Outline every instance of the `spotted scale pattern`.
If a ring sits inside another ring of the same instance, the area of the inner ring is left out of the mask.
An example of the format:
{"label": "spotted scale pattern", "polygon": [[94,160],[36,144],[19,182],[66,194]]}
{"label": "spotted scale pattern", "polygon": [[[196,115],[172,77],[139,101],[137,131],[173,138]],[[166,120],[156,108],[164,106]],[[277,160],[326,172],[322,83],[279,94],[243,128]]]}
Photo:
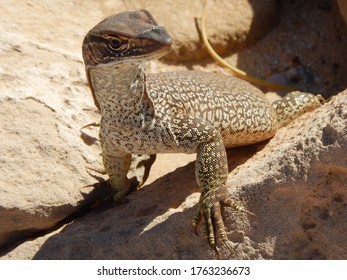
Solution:
{"label": "spotted scale pattern", "polygon": [[92,87],[102,115],[100,134],[105,168],[110,177],[109,182],[114,189],[113,198],[120,201],[130,189],[127,177],[133,154],[180,153],[197,153],[196,168],[196,180],[201,189],[200,208],[193,222],[196,233],[200,222],[203,222],[205,235],[212,247],[216,248],[216,237],[219,236],[223,242],[228,241],[220,209],[221,205],[230,206],[237,210],[244,210],[227,195],[225,186],[228,173],[228,168],[225,148],[251,144],[271,138],[279,127],[299,114],[313,108],[319,104],[317,97],[304,93],[290,95],[273,105],[269,104],[260,91],[246,82],[230,76],[193,71],[146,74],[144,64],[117,64],[91,68],[89,72]]}
{"label": "spotted scale pattern", "polygon": [[324,103],[324,98],[320,95],[315,95],[305,92],[295,91],[287,94],[286,96],[279,100],[274,102],[272,105],[276,113],[277,122],[280,127],[284,126],[294,119],[305,113],[313,110],[319,106]]}
{"label": "spotted scale pattern", "polygon": [[[246,145],[262,141],[273,136],[278,127],[276,119],[276,113],[266,99],[261,91],[248,83],[239,79],[225,75],[194,71],[188,71],[184,72],[170,72],[155,74],[149,74],[147,77],[147,90],[152,98],[158,105],[167,107],[166,113],[169,112],[174,115],[193,115],[207,121],[221,132],[225,147],[229,148],[232,147]],[[164,105],[159,101],[165,99]]]}

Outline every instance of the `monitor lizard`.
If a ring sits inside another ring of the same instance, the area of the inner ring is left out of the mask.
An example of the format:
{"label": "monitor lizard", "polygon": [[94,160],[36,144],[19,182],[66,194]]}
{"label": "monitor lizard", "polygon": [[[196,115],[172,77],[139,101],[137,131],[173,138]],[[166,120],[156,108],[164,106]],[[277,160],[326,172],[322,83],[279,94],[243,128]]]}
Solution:
{"label": "monitor lizard", "polygon": [[248,145],[266,140],[274,136],[278,129],[303,113],[312,110],[321,104],[322,97],[302,92],[292,92],[280,100],[270,104],[259,89],[247,82],[235,77],[219,74],[195,71],[168,72],[162,73],[147,73],[146,66],[150,60],[160,58],[171,50],[172,39],[164,27],[160,26],[147,10],[138,10],[111,15],[92,28],[83,39],[82,51],[88,81],[96,106],[101,112],[100,131],[100,139],[104,166],[109,178],[107,182],[112,188],[111,197],[116,201],[120,200],[131,190],[131,184],[127,176],[133,158],[139,155],[153,155],[159,153],[196,153],[195,173],[197,183],[201,190],[198,212],[193,220],[194,231],[198,233],[199,224],[203,221],[205,235],[210,245],[216,250],[218,236],[225,245],[228,240],[221,213],[221,206],[228,206],[240,211],[249,212],[236,203],[227,192],[226,187],[228,168],[226,148]]}

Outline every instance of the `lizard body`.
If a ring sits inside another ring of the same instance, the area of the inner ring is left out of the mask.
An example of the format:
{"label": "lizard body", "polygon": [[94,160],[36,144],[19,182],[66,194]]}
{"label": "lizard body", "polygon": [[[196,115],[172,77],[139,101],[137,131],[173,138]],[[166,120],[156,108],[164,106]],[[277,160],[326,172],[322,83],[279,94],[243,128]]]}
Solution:
{"label": "lizard body", "polygon": [[248,83],[237,78],[225,75],[194,71],[170,72],[156,74],[146,73],[146,64],[149,60],[161,57],[171,49],[172,40],[163,27],[159,26],[148,11],[140,10],[110,16],[90,30],[83,43],[83,54],[88,79],[95,103],[101,112],[100,137],[105,168],[110,178],[108,182],[112,187],[114,200],[120,200],[128,193],[131,187],[127,174],[131,166],[132,158],[138,155],[150,155],[158,153],[197,153],[195,171],[197,183],[201,189],[200,207],[194,221],[195,229],[203,219],[206,235],[211,246],[216,248],[216,233],[224,241],[228,241],[221,215],[221,204],[241,210],[227,194],[225,186],[228,173],[228,167],[225,148],[247,145],[265,140],[273,137],[277,130],[292,119],[319,106],[320,98],[308,93],[293,92],[281,100],[270,105],[260,90]]}

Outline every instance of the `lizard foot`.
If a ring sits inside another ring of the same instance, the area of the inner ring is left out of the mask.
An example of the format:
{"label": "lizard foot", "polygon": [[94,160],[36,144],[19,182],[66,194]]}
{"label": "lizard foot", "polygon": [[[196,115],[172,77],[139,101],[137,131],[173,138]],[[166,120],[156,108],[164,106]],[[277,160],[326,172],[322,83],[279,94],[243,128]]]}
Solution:
{"label": "lizard foot", "polygon": [[197,236],[199,233],[198,229],[201,222],[203,223],[203,232],[206,239],[208,240],[209,244],[215,251],[218,255],[217,242],[217,234],[221,239],[224,246],[230,248],[229,242],[221,213],[221,207],[231,207],[237,211],[244,212],[251,215],[256,216],[255,214],[251,212],[246,210],[242,207],[237,204],[230,198],[227,198],[220,201],[211,202],[202,200],[201,204],[197,213],[194,218],[193,223],[194,232]]}
{"label": "lizard foot", "polygon": [[224,224],[221,213],[221,206],[220,202],[215,202],[211,204],[201,203],[201,204],[197,213],[194,218],[193,223],[194,232],[197,236],[199,233],[198,229],[201,222],[203,226],[203,231],[204,237],[208,240],[209,244],[216,252],[218,254],[216,243],[216,234],[220,237],[223,243],[227,243],[228,240]]}
{"label": "lizard foot", "polygon": [[126,183],[122,184],[122,187],[120,187],[112,181],[112,179],[111,178],[106,181],[108,189],[109,189],[109,194],[106,199],[107,201],[112,202],[118,202],[116,203],[122,202],[122,201],[126,195],[130,192],[130,185],[129,183],[125,184]]}

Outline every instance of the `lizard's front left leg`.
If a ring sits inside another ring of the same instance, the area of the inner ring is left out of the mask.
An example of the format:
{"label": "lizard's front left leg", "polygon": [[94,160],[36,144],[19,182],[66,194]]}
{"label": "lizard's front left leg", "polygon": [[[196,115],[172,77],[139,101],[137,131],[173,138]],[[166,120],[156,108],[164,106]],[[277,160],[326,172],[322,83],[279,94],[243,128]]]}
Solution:
{"label": "lizard's front left leg", "polygon": [[228,240],[221,213],[221,205],[230,206],[237,210],[241,210],[227,194],[226,187],[226,182],[228,174],[228,166],[226,153],[222,137],[219,131],[208,122],[202,119],[186,116],[176,117],[172,125],[173,131],[180,146],[189,147],[195,147],[197,153],[197,157],[195,165],[196,179],[201,191],[200,204],[198,212],[194,220],[194,227],[196,234],[199,225],[202,220],[204,221],[204,231],[210,245],[216,250],[216,236],[218,235],[224,243]]}
{"label": "lizard's front left leg", "polygon": [[228,167],[226,153],[221,136],[216,134],[210,141],[202,143],[198,146],[196,163],[195,166],[196,179],[198,184],[201,189],[200,206],[194,221],[195,232],[198,233],[197,229],[201,220],[204,219],[205,225],[204,232],[210,244],[213,248],[216,248],[216,236],[217,232],[224,243],[228,240],[225,230],[223,220],[221,214],[221,208],[220,204],[223,192],[224,194],[226,186],[225,186],[228,174]]}
{"label": "lizard's front left leg", "polygon": [[217,234],[225,244],[228,240],[221,212],[221,207],[223,206],[230,207],[237,211],[241,211],[253,215],[253,213],[246,210],[232,199],[228,193],[226,188],[226,184],[228,173],[228,166],[227,157],[222,137],[219,132],[215,132],[213,137],[210,141],[202,143],[198,146],[196,163],[195,168],[197,182],[202,191],[200,199],[200,206],[197,214],[195,217],[193,225],[194,225],[195,233],[198,233],[198,226],[202,219],[204,220],[205,224],[204,228],[206,236],[211,247],[215,249],[217,244],[216,239]]}

